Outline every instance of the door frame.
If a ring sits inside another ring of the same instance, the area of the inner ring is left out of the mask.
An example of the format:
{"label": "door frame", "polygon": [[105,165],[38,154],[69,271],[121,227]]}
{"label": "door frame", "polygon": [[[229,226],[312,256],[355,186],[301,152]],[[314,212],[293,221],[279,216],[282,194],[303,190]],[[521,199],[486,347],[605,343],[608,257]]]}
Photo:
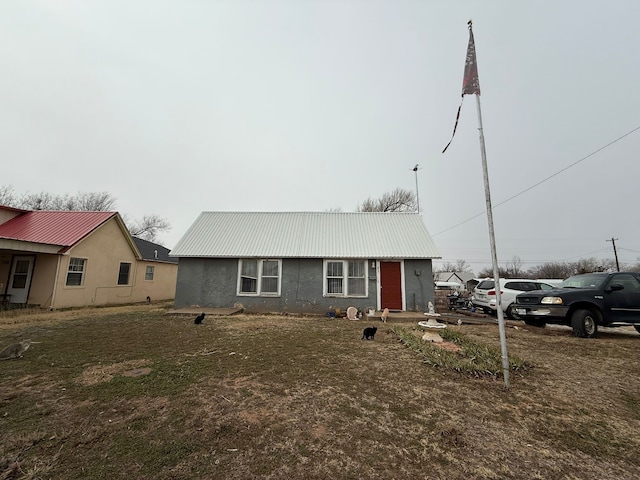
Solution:
{"label": "door frame", "polygon": [[402,304],[402,311],[406,311],[406,299],[405,276],[405,266],[404,259],[385,259],[383,260],[376,260],[376,284],[377,296],[376,300],[377,304],[377,310],[381,310],[381,267],[381,263],[386,262],[391,262],[400,263],[400,273]]}
{"label": "door frame", "polygon": [[[32,281],[35,264],[36,255],[14,255],[12,259],[8,283],[6,291],[11,297],[10,303],[15,303],[24,304],[28,303],[29,294]],[[27,259],[29,260],[29,269],[27,273],[27,277],[24,288],[25,292],[24,301],[16,301],[12,292],[15,289],[12,287],[14,279],[17,261]]]}

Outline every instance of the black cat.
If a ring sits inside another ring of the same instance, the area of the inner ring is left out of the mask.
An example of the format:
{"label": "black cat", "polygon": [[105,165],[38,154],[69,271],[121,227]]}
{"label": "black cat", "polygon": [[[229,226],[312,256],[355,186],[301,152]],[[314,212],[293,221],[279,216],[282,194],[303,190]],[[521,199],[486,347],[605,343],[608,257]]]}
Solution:
{"label": "black cat", "polygon": [[204,312],[197,316],[194,322],[196,324],[201,324],[204,319],[205,315],[205,313]]}
{"label": "black cat", "polygon": [[370,340],[374,340],[374,337],[377,330],[377,327],[368,327],[363,330],[363,334],[362,339]]}

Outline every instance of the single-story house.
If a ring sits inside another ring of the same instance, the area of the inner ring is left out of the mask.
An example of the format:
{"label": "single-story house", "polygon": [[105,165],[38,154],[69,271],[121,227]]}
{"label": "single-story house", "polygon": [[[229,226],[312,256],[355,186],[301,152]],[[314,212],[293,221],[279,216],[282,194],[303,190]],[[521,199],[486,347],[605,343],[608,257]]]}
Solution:
{"label": "single-story house", "polygon": [[474,274],[471,272],[439,272],[434,275],[434,280],[437,282],[454,282],[460,284],[464,290],[472,291],[475,286],[478,282],[474,278]]}
{"label": "single-story house", "polygon": [[361,309],[380,309],[427,311],[428,302],[435,300],[431,259],[440,258],[436,247],[419,214],[415,213],[271,212],[202,212],[169,254],[179,258],[175,303],[176,309],[194,306],[220,308],[242,304],[247,311],[269,312],[323,313],[336,308],[344,310],[351,305]]}
{"label": "single-story house", "polygon": [[147,242],[132,237],[119,214],[115,212],[57,211],[33,211],[0,206],[0,303],[34,305],[50,309],[70,307],[132,303],[154,300],[173,300],[177,275],[177,262],[168,256],[168,250],[158,244],[149,251]]}

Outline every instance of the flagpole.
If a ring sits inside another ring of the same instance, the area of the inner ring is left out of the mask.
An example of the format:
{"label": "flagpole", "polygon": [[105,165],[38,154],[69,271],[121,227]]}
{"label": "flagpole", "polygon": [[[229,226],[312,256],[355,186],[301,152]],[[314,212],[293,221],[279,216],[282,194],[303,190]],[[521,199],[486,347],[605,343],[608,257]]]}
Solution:
{"label": "flagpole", "polygon": [[510,386],[509,375],[509,362],[507,349],[504,316],[502,307],[499,272],[496,249],[488,172],[480,100],[480,87],[476,57],[476,52],[471,20],[468,21],[469,38],[463,79],[462,98],[458,111],[451,139],[442,152],[443,154],[451,144],[457,128],[463,100],[465,95],[475,95],[476,97],[480,144],[481,148],[482,162],[487,216],[489,232],[492,262],[496,296],[496,302],[501,348],[503,374],[505,386],[508,390]]}
{"label": "flagpole", "polygon": [[494,281],[495,285],[497,314],[501,348],[504,383],[506,388],[510,389],[509,370],[509,362],[507,350],[505,325],[501,299],[501,292],[499,278],[499,272],[495,239],[491,199],[487,163],[481,111],[480,95],[475,95],[476,99],[477,107],[479,137],[481,149],[482,161],[482,166],[484,182],[486,207],[489,232]]}

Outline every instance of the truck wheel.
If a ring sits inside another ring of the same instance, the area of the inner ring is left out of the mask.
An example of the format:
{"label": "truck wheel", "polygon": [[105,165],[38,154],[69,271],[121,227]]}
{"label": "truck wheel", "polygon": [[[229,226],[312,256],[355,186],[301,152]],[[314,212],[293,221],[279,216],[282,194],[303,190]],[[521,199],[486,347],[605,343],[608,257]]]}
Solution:
{"label": "truck wheel", "polygon": [[583,309],[579,309],[574,312],[571,318],[571,323],[574,336],[584,338],[590,338],[597,335],[597,330],[596,315],[589,310]]}
{"label": "truck wheel", "polygon": [[506,316],[510,319],[514,320],[518,320],[519,318],[515,313],[514,309],[513,308],[513,304],[510,304],[507,308],[505,312]]}
{"label": "truck wheel", "polygon": [[546,322],[544,320],[532,319],[525,319],[524,321],[526,325],[532,326],[540,328],[544,328],[546,326]]}

